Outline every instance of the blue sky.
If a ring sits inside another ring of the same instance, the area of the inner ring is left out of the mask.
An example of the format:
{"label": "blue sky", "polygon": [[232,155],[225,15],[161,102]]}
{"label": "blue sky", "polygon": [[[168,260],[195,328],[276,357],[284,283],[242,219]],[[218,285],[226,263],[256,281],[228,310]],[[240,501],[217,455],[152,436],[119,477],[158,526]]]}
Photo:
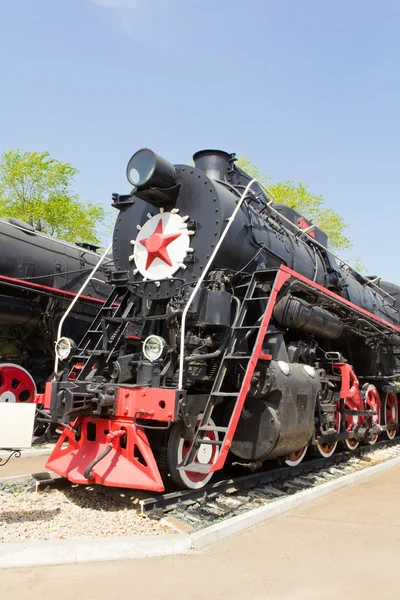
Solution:
{"label": "blue sky", "polygon": [[349,225],[348,233],[354,245],[349,255],[359,257],[369,272],[400,283],[397,250],[399,208],[398,173],[400,158],[400,35],[400,2],[393,0],[247,0],[1,0],[0,5],[0,152],[14,146],[27,150],[47,150],[57,158],[70,162],[81,171],[74,185],[81,198],[110,204],[111,193],[129,191],[124,169],[134,150],[147,145],[174,163],[188,162],[197,149],[213,147],[246,154],[275,180],[291,179],[309,184],[311,191],[325,196],[327,205],[335,209]]}

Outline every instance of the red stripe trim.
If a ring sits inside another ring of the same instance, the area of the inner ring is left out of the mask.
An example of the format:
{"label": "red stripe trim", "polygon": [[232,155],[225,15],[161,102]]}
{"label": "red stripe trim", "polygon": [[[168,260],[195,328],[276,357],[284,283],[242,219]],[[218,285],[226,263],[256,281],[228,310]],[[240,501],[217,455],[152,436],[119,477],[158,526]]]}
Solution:
{"label": "red stripe trim", "polygon": [[[7,284],[16,284],[30,288],[39,290],[48,291],[69,297],[73,298],[78,294],[64,290],[47,286],[10,277],[0,275],[0,282],[2,281]],[[80,298],[83,300],[104,304],[104,301],[100,299],[88,296],[81,295]]]}
{"label": "red stripe trim", "polygon": [[338,295],[324,287],[310,280],[296,272],[287,267],[282,265],[279,270],[289,274],[297,279],[318,290],[324,294],[340,302],[344,305],[350,307],[360,313],[384,325],[389,328],[394,330],[400,333],[400,328],[381,318],[356,305],[342,297]]}

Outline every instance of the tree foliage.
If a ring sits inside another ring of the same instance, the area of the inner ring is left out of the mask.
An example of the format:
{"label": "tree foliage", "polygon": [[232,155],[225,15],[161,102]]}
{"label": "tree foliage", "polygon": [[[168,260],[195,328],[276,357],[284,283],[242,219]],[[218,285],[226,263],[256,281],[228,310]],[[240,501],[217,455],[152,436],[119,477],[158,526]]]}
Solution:
{"label": "tree foliage", "polygon": [[329,247],[335,250],[345,250],[351,247],[350,240],[343,233],[347,226],[343,219],[333,210],[324,206],[325,201],[323,195],[315,195],[310,192],[308,186],[302,183],[296,183],[290,180],[273,183],[269,175],[261,173],[259,167],[255,165],[245,156],[240,156],[236,164],[252,177],[257,179],[267,187],[272,193],[276,201],[289,206],[293,208],[324,231],[328,235],[329,241]]}
{"label": "tree foliage", "polygon": [[74,177],[79,171],[67,163],[52,158],[48,152],[23,152],[18,149],[12,149],[2,154],[0,161],[0,216],[4,218],[16,218],[29,222],[31,218],[36,222],[41,219],[42,229],[45,233],[70,241],[99,243],[96,227],[103,221],[105,214],[104,208],[99,204],[81,202],[71,188]]}

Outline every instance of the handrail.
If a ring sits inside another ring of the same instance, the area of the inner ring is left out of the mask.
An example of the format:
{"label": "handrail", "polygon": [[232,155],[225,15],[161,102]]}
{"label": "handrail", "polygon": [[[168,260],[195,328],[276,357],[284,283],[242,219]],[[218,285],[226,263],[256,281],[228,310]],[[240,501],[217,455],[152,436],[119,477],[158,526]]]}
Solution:
{"label": "handrail", "polygon": [[[79,299],[87,285],[91,280],[99,268],[106,256],[110,251],[112,247],[112,243],[111,242],[94,268],[79,290],[75,297],[65,312],[59,323],[57,333],[57,338],[55,344],[56,347],[60,339],[63,325],[67,317],[76,303]],[[59,359],[56,351],[55,355],[54,372],[54,380],[58,371]]]}
{"label": "handrail", "polygon": [[[275,209],[272,205],[276,200],[272,192],[266,186],[256,179],[252,179],[248,184],[238,202],[236,207],[228,221],[228,222],[206,265],[191,294],[182,313],[181,328],[181,336],[178,385],[178,389],[182,389],[183,383],[185,336],[186,317],[189,309],[204,279],[207,274],[224,239],[232,223],[240,209],[252,185],[257,182],[272,200],[268,201],[266,206],[281,219],[297,230],[297,234],[303,235],[307,235],[307,231],[302,229],[295,224]],[[362,278],[371,288],[375,288],[376,293],[385,301],[388,296],[395,304],[395,300],[391,295],[380,288],[372,281],[367,278],[362,274],[358,273]],[[313,238],[312,243],[317,246],[330,253],[336,259],[348,267],[354,270],[349,264],[330,250]]]}
{"label": "handrail", "polygon": [[252,179],[248,184],[238,202],[235,209],[229,218],[226,226],[222,233],[222,234],[200,276],[190,296],[182,313],[181,326],[180,360],[179,361],[179,370],[178,389],[182,389],[183,383],[184,358],[185,342],[185,333],[186,317],[189,309],[194,299],[217,254],[222,243],[232,224],[244,201],[250,189],[254,183],[262,184],[256,179]]}
{"label": "handrail", "polygon": [[[371,287],[375,288],[376,293],[384,300],[388,296],[394,303],[396,302],[395,298],[381,288],[372,280],[370,280],[362,274],[355,270],[351,265],[315,239],[312,239],[312,244],[317,246],[328,252],[337,260],[354,271]],[[307,232],[312,228],[302,229],[274,208],[272,204],[277,201],[274,199],[267,202],[266,206],[281,219],[287,222],[291,227],[297,229],[296,234],[303,235],[308,235]],[[268,190],[268,188],[261,183],[260,185],[268,195],[273,197],[273,193]]]}

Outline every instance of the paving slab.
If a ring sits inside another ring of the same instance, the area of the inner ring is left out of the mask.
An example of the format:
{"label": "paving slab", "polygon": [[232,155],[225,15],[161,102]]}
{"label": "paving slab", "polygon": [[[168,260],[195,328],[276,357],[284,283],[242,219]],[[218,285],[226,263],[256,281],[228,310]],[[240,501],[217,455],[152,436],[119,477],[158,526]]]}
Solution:
{"label": "paving slab", "polygon": [[12,457],[8,463],[0,468],[0,478],[21,475],[45,472],[45,465],[48,459],[48,453],[45,455],[24,457],[18,458]]}
{"label": "paving slab", "polygon": [[1,596],[38,600],[55,597],[59,600],[97,600],[106,599],[175,600],[184,596],[194,600],[209,600],[210,596],[223,600],[310,600],[355,598],[397,600],[400,596],[396,580],[400,555],[400,512],[397,508],[400,491],[400,467],[396,467],[360,483],[338,490],[303,507],[291,511],[192,555],[150,558],[111,562],[6,570],[2,570],[0,580]]}

